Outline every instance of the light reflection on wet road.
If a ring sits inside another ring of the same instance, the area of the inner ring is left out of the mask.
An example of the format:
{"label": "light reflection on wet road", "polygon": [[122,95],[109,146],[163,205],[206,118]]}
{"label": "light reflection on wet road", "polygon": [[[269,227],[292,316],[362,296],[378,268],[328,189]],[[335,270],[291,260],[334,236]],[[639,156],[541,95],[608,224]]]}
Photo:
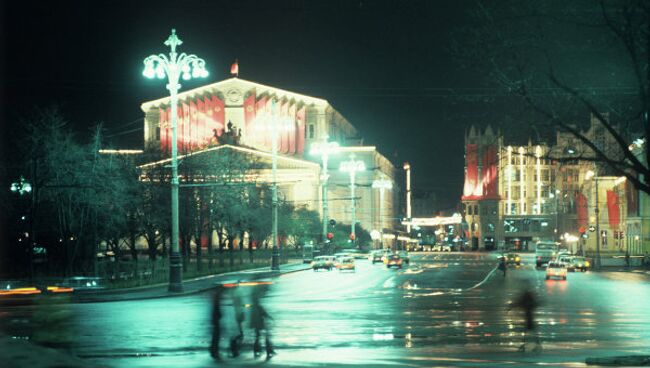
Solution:
{"label": "light reflection on wet road", "polygon": [[[647,353],[646,347],[650,345],[650,315],[646,310],[650,300],[650,286],[646,278],[630,273],[570,273],[567,281],[545,281],[543,272],[531,267],[532,255],[524,256],[525,265],[509,270],[506,278],[496,274],[479,287],[473,288],[494,268],[496,255],[485,253],[413,253],[410,268],[390,271],[380,264],[372,265],[367,260],[360,260],[354,273],[304,271],[285,275],[276,280],[264,301],[274,320],[273,339],[279,354],[267,363],[252,359],[251,332],[247,331],[243,356],[235,360],[225,357],[224,365],[242,365],[265,364],[286,366],[343,365],[481,366],[512,365],[528,366],[542,361],[556,365],[575,366],[582,365],[586,357]],[[209,331],[210,293],[195,296],[141,301],[70,305],[66,307],[74,317],[67,327],[73,337],[73,351],[93,362],[116,367],[213,366],[207,351],[210,338]],[[533,288],[542,302],[537,315],[544,351],[540,354],[517,352],[522,338],[523,316],[518,310],[508,310],[507,305],[527,286]],[[234,320],[226,299],[224,321]],[[223,333],[227,337],[234,333],[232,322]],[[6,312],[0,317],[4,320],[18,312]]]}

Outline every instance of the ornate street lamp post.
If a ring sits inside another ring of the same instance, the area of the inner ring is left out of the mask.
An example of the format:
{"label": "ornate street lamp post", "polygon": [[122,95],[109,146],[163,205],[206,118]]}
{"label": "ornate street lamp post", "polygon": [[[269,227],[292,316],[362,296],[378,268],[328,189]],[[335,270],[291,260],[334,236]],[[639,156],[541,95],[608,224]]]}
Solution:
{"label": "ornate street lamp post", "polygon": [[170,93],[172,134],[171,189],[171,215],[172,219],[169,290],[173,292],[182,292],[182,266],[179,248],[179,208],[178,197],[179,187],[177,153],[177,115],[178,91],[181,86],[178,82],[181,75],[184,80],[188,80],[192,78],[207,77],[208,73],[205,68],[205,61],[192,54],[177,54],[176,47],[181,45],[182,41],[176,36],[175,29],[172,29],[171,34],[164,44],[170,47],[171,51],[168,56],[164,54],[152,55],[145,59],[143,75],[148,78],[156,78],[161,79],[168,78],[168,83],[166,87]]}
{"label": "ornate street lamp post", "polygon": [[[405,161],[403,168],[406,172],[406,215],[410,224],[411,219],[411,167],[409,163]],[[407,227],[407,233],[410,238],[411,225],[409,224]]]}
{"label": "ornate street lamp post", "polygon": [[374,180],[372,184],[372,188],[379,189],[380,193],[379,215],[379,219],[380,229],[379,229],[381,237],[380,238],[380,245],[383,250],[383,237],[384,221],[383,214],[384,198],[384,194],[385,190],[392,190],[393,186],[391,180],[386,179],[382,173],[381,178]]}
{"label": "ornate street lamp post", "polygon": [[351,203],[351,214],[352,218],[351,225],[351,232],[350,237],[353,243],[357,242],[356,241],[356,234],[355,230],[356,218],[356,208],[355,187],[355,183],[356,173],[365,170],[365,165],[363,161],[359,161],[354,159],[355,155],[351,153],[350,160],[341,162],[340,167],[340,171],[347,172],[350,177]]}
{"label": "ornate street lamp post", "polygon": [[322,195],[322,237],[321,242],[324,243],[327,238],[328,228],[328,197],[327,186],[329,177],[328,170],[328,158],[330,155],[338,153],[339,145],[337,142],[328,142],[328,137],[326,134],[322,142],[313,143],[310,150],[310,154],[315,155],[320,155],[322,160],[322,173],[321,177]]}

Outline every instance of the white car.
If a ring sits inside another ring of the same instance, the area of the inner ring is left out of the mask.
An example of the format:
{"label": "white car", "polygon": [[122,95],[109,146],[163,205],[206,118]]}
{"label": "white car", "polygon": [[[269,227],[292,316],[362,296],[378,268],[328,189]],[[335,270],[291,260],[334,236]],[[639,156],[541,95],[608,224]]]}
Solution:
{"label": "white car", "polygon": [[566,264],[561,263],[557,262],[549,262],[546,269],[546,280],[548,280],[552,278],[560,278],[564,280],[568,279],[567,278],[567,268]]}

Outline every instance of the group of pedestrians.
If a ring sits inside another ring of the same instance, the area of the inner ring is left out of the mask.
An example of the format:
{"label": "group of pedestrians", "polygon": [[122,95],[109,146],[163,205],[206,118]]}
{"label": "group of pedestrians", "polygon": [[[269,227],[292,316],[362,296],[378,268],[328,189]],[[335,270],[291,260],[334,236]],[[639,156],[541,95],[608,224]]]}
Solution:
{"label": "group of pedestrians", "polygon": [[227,288],[222,285],[217,286],[214,295],[212,315],[212,340],[210,348],[210,354],[216,361],[221,361],[219,349],[223,324],[222,325],[223,309],[223,300],[226,295],[226,290],[230,290],[230,295],[232,302],[232,310],[234,314],[234,323],[236,327],[236,331],[229,341],[229,352],[231,357],[235,358],[239,356],[244,338],[244,329],[245,315],[244,310],[246,307],[250,308],[249,319],[249,326],[253,329],[255,336],[253,347],[253,353],[255,358],[261,357],[262,349],[260,341],[263,335],[265,345],[266,359],[269,360],[275,355],[270,338],[269,320],[273,319],[262,305],[261,300],[268,289],[268,285],[264,284],[254,285],[252,290],[249,305],[245,305],[242,300],[242,294],[238,283],[233,286]]}

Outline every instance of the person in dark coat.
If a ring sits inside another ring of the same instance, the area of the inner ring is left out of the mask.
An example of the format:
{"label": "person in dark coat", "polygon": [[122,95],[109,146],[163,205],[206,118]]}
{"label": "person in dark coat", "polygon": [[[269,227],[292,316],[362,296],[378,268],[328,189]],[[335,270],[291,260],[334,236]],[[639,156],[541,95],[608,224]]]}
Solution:
{"label": "person in dark coat", "polygon": [[498,269],[503,272],[503,277],[507,276],[506,275],[507,267],[507,262],[505,254],[504,256],[503,254],[500,258],[498,266]]}
{"label": "person in dark coat", "polygon": [[259,357],[261,353],[260,337],[263,330],[265,333],[265,341],[266,359],[270,360],[275,353],[270,340],[270,330],[268,322],[272,318],[267,312],[260,302],[261,297],[266,291],[266,287],[262,285],[256,287],[251,297],[250,327],[255,331],[254,354],[255,357]]}
{"label": "person in dark coat", "polygon": [[[524,339],[523,343],[518,350],[525,351],[526,349],[526,336],[529,334],[534,333],[535,326],[534,315],[535,310],[539,305],[539,304],[534,294],[530,289],[526,289],[520,296],[513,304],[512,306],[522,309],[524,313],[525,319],[525,328]],[[533,350],[537,351],[541,349],[541,344],[538,336],[536,335],[536,346]]]}
{"label": "person in dark coat", "polygon": [[244,337],[243,327],[244,315],[243,305],[241,295],[241,286],[236,286],[233,290],[232,298],[232,302],[234,311],[235,320],[237,327],[238,335],[231,338],[230,343],[230,352],[233,357],[238,357],[240,354],[241,345],[243,341]]}
{"label": "person in dark coat", "polygon": [[223,291],[223,287],[220,285],[218,285],[215,290],[213,299],[212,320],[212,339],[210,349],[210,353],[214,360],[221,360],[219,353],[219,345],[221,334],[221,330],[220,321],[222,316],[221,309],[221,303]]}

